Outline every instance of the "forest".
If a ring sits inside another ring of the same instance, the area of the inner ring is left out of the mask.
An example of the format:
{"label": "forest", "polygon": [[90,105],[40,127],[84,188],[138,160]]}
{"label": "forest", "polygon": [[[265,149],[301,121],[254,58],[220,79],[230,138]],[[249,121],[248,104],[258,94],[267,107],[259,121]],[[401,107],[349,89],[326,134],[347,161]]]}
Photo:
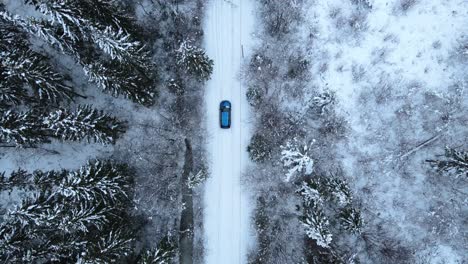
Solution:
{"label": "forest", "polygon": [[[0,189],[2,199],[0,229],[0,262],[5,263],[169,263],[178,258],[179,239],[186,238],[179,234],[183,217],[182,202],[183,191],[195,188],[202,178],[204,162],[198,158],[186,173],[182,173],[186,146],[196,154],[202,153],[200,132],[194,132],[200,106],[191,103],[202,95],[201,86],[210,76],[213,63],[201,47],[201,18],[203,3],[199,1],[118,1],[96,0],[77,1],[45,0],[25,0],[21,1],[3,1],[0,5],[0,148]],[[199,170],[198,182],[190,171]]]}
{"label": "forest", "polygon": [[[250,56],[243,58],[239,74],[249,106],[252,130],[247,147],[241,151],[251,160],[241,175],[242,191],[247,193],[252,209],[249,228],[255,240],[247,255],[248,264],[375,264],[462,264],[468,262],[468,184],[468,81],[466,73],[468,64],[467,7],[462,1],[376,0],[251,0],[255,7],[254,47]],[[136,263],[141,264],[204,263],[205,241],[203,222],[205,182],[211,177],[206,145],[210,135],[205,126],[205,87],[217,62],[208,56],[204,47],[204,23],[207,7],[212,1],[222,1],[236,8],[232,0],[0,0],[0,263]]]}

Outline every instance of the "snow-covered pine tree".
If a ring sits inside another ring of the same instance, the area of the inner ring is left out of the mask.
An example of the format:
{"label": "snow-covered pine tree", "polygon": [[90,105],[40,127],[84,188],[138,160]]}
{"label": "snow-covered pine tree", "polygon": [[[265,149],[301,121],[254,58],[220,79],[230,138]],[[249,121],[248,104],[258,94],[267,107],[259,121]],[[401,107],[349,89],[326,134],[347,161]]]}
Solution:
{"label": "snow-covered pine tree", "polygon": [[[64,26],[60,26],[50,21],[40,20],[33,18],[29,18],[25,19],[21,17],[4,11],[0,11],[0,16],[9,21],[22,28],[26,31],[37,36],[62,52],[75,58],[78,63],[82,66],[85,74],[91,82],[95,83],[105,92],[109,92],[114,96],[122,95],[127,98],[135,102],[148,106],[154,103],[154,98],[157,94],[154,89],[152,75],[156,72],[153,65],[149,61],[149,56],[140,45],[137,49],[135,41],[125,42],[128,40],[127,33],[104,32],[99,36],[94,33],[94,40],[100,39],[99,45],[94,42],[92,35],[82,35],[80,39],[76,41],[72,38],[62,32]],[[109,60],[103,59],[100,53],[91,48],[91,45],[84,45],[91,42],[106,50],[109,56],[111,51],[116,60]],[[121,54],[127,54],[125,60],[117,60],[117,56],[125,56]],[[118,36],[120,40],[111,40],[110,34]],[[66,28],[72,28],[73,24]],[[112,47],[107,45],[116,44]],[[130,49],[133,50],[130,55]]]}
{"label": "snow-covered pine tree", "polygon": [[9,111],[0,112],[0,143],[12,143],[19,147],[34,146],[38,144],[48,142],[47,136],[46,132],[42,126],[40,117],[37,113],[30,111],[22,113],[17,113],[9,110]]}
{"label": "snow-covered pine tree", "polygon": [[329,230],[329,221],[322,211],[319,206],[314,203],[312,203],[310,207],[306,208],[303,218],[301,219],[303,224],[305,227],[306,235],[310,238],[316,241],[317,245],[318,245],[324,248],[329,248],[332,240],[332,235]]}
{"label": "snow-covered pine tree", "polygon": [[77,263],[112,263],[117,261],[115,260],[122,260],[132,252],[131,243],[135,240],[128,232],[122,231],[128,227],[122,226],[121,228],[112,230],[107,233],[102,233],[98,239],[97,243],[90,243],[88,248],[86,250],[87,252],[78,257]]}
{"label": "snow-covered pine tree", "polygon": [[[122,63],[108,62],[93,62],[88,64],[82,63],[85,75],[88,77],[89,81],[97,84],[102,90],[111,94],[116,97],[122,95],[126,98],[143,105],[148,106],[152,105],[154,103],[154,99],[157,94],[156,90],[152,89],[150,83],[139,75],[135,75],[129,68],[125,68]],[[142,87],[148,87],[143,90]]]}
{"label": "snow-covered pine tree", "polygon": [[27,94],[27,91],[23,87],[19,87],[15,84],[11,83],[6,77],[6,74],[4,68],[0,66],[0,111],[5,111],[10,108],[14,105],[18,105],[24,102],[28,104],[35,101]]}
{"label": "snow-covered pine tree", "polygon": [[114,117],[92,108],[89,106],[79,106],[76,110],[72,111],[64,109],[59,109],[48,114],[43,120],[43,124],[53,137],[63,140],[80,141],[85,139],[89,142],[92,141],[103,144],[114,144],[116,140],[125,130],[125,125]]}
{"label": "snow-covered pine tree", "polygon": [[193,45],[190,40],[184,40],[176,51],[176,55],[177,65],[183,67],[186,72],[193,75],[197,78],[201,80],[205,80],[209,79],[211,74],[213,70],[213,61],[206,55],[204,50],[200,48]]}
{"label": "snow-covered pine tree", "polygon": [[[36,98],[40,101],[45,101],[48,103],[57,103],[64,100],[71,100],[75,94],[70,86],[66,85],[64,77],[53,69],[51,66],[46,63],[46,58],[43,56],[28,49],[24,50],[14,48],[7,52],[0,52],[0,62],[3,69],[1,82],[5,81],[9,84],[15,86],[11,88],[21,90],[23,85],[26,85],[31,88],[34,94],[34,98]],[[32,100],[23,96],[21,101],[26,102],[31,102]]]}
{"label": "snow-covered pine tree", "polygon": [[251,106],[255,107],[259,106],[262,102],[264,96],[264,91],[257,86],[250,86],[247,91],[246,94],[247,100]]}
{"label": "snow-covered pine tree", "polygon": [[0,172],[0,191],[11,190],[16,187],[23,187],[28,184],[30,180],[33,177],[26,171],[21,169],[17,169],[19,170],[14,171],[7,177],[4,172]]}
{"label": "snow-covered pine tree", "polygon": [[50,103],[56,103],[65,99],[71,99],[75,94],[70,86],[66,85],[64,77],[53,69],[47,62],[46,58],[40,54],[31,50],[28,43],[26,34],[20,30],[10,21],[0,17],[0,90],[0,100],[8,104],[31,103],[37,101],[27,93],[23,86],[31,88],[35,98]]}
{"label": "snow-covered pine tree", "polygon": [[[142,49],[142,44],[138,41],[132,40],[132,36],[125,30],[121,26],[112,16],[109,21],[103,21],[103,18],[91,16],[98,14],[89,11],[96,9],[95,5],[90,6],[86,0],[81,1],[47,0],[25,0],[26,3],[33,5],[48,18],[49,22],[60,28],[63,35],[69,37],[74,43],[83,40],[90,40],[105,53],[109,55],[112,59],[125,60],[134,60],[139,61]],[[107,7],[111,6],[110,1],[90,1],[96,3],[100,3],[100,12],[104,8],[103,2],[109,3]]]}
{"label": "snow-covered pine tree", "polygon": [[171,264],[176,252],[175,247],[172,241],[168,237],[164,237],[158,244],[157,248],[149,250],[144,250],[137,264]]}
{"label": "snow-covered pine tree", "polygon": [[320,205],[323,203],[323,199],[321,195],[318,190],[319,188],[318,186],[318,182],[311,180],[309,181],[304,181],[301,186],[296,192],[300,194],[303,200],[304,206],[308,207],[312,204]]}
{"label": "snow-covered pine tree", "polygon": [[285,181],[288,182],[302,172],[305,175],[310,175],[313,171],[314,162],[312,158],[308,155],[309,145],[300,143],[295,137],[293,140],[287,142],[286,146],[281,146],[281,160],[283,163],[283,165],[287,170]]}
{"label": "snow-covered pine tree", "polygon": [[445,151],[445,159],[431,160],[425,160],[428,162],[438,171],[444,173],[450,174],[455,176],[455,178],[463,177],[468,178],[468,151],[460,151],[446,146]]}
{"label": "snow-covered pine tree", "polygon": [[90,162],[78,171],[57,171],[43,172],[37,171],[32,174],[28,174],[26,181],[30,182],[32,176],[34,184],[29,192],[35,194],[23,200],[22,204],[9,212],[0,225],[0,261],[6,261],[35,263],[47,260],[56,262],[107,263],[124,258],[129,251],[130,242],[135,238],[128,232],[122,232],[123,227],[128,229],[131,220],[125,217],[131,205],[130,192],[131,177],[126,165],[113,163],[108,161]]}
{"label": "snow-covered pine tree", "polygon": [[8,21],[19,27],[25,31],[38,37],[42,39],[48,43],[52,46],[58,49],[62,52],[79,58],[80,56],[79,48],[83,48],[75,45],[71,39],[64,35],[58,33],[59,29],[51,23],[47,21],[41,20],[36,19],[31,17],[27,19],[22,18],[18,15],[13,15],[6,11],[0,11],[0,15],[3,19]]}
{"label": "snow-covered pine tree", "polygon": [[127,166],[122,164],[117,164],[107,161],[98,161],[88,163],[87,165],[82,167],[77,171],[70,172],[61,179],[61,181],[56,183],[57,185],[56,191],[68,199],[75,201],[79,201],[93,198],[94,201],[98,201],[104,205],[114,205],[121,201],[127,200],[129,194],[131,181]]}
{"label": "snow-covered pine tree", "polygon": [[49,138],[55,138],[63,140],[79,141],[84,139],[103,144],[113,144],[118,137],[125,131],[125,124],[119,121],[115,118],[88,106],[79,106],[77,110],[72,111],[63,109],[59,109],[48,113],[40,113],[33,111],[27,111],[22,113],[18,113],[11,110],[0,112],[0,143],[13,143],[19,147],[24,147],[35,146],[38,144],[49,142]]}
{"label": "snow-covered pine tree", "polygon": [[347,206],[341,209],[339,216],[342,228],[354,234],[360,234],[363,224],[360,211],[357,209],[351,206]]}
{"label": "snow-covered pine tree", "polygon": [[265,161],[271,157],[271,148],[270,144],[266,138],[262,135],[258,133],[257,133],[251,138],[251,141],[248,146],[247,150],[251,159],[252,160],[256,162],[261,162]]}
{"label": "snow-covered pine tree", "polygon": [[349,205],[352,201],[352,195],[346,180],[336,177],[331,174],[328,177],[324,176],[325,177],[320,177],[321,185],[322,186],[321,191],[322,195],[335,202],[336,202],[339,207],[343,207]]}

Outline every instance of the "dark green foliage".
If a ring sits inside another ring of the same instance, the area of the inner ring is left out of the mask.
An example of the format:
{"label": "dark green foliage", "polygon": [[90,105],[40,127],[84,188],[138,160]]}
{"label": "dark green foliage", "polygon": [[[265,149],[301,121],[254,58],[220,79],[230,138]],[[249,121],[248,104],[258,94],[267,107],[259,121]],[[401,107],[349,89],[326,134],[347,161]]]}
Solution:
{"label": "dark green foliage", "polygon": [[132,220],[128,217],[131,206],[131,194],[132,176],[126,165],[103,161],[94,161],[76,171],[53,171],[45,172],[37,171],[31,174],[21,172],[21,180],[16,180],[14,173],[6,180],[13,186],[20,188],[28,188],[33,194],[24,199],[21,204],[9,212],[0,226],[0,260],[15,263],[39,263],[45,261],[67,263],[71,262],[106,263],[124,258],[131,250],[131,242],[135,239],[128,228]]}
{"label": "dark green foliage", "polygon": [[265,161],[269,159],[271,155],[271,148],[270,143],[265,137],[260,134],[255,134],[251,139],[251,141],[247,148],[247,150],[251,159],[252,160],[256,162],[261,162]]}
{"label": "dark green foliage", "polygon": [[62,140],[80,141],[85,139],[89,142],[90,141],[103,144],[114,144],[116,139],[123,133],[125,132],[125,128],[124,124],[113,117],[95,109],[93,109],[89,106],[79,106],[77,110],[73,111],[62,109],[51,112],[48,116],[44,118],[43,122],[54,138],[58,138]]}
{"label": "dark green foliage", "polygon": [[[48,104],[56,104],[65,100],[70,100],[76,95],[73,91],[71,87],[65,84],[65,78],[53,69],[51,65],[47,63],[47,58],[40,54],[31,50],[28,46],[27,36],[17,28],[12,22],[7,19],[0,17],[0,48],[3,52],[0,52],[0,103],[7,105],[29,104],[37,102],[44,102]],[[32,91],[28,92],[24,87],[27,87]]]}
{"label": "dark green foliage", "polygon": [[363,225],[363,224],[360,211],[356,208],[349,206],[347,206],[341,210],[340,214],[339,214],[341,225],[344,229],[352,233],[357,233],[357,234],[361,233],[361,229]]}
{"label": "dark green foliage", "polygon": [[213,62],[205,53],[202,49],[192,45],[189,41],[183,41],[180,46],[176,53],[177,60],[177,64],[182,67],[190,74],[201,80],[208,80],[213,70]]}
{"label": "dark green foliage", "polygon": [[154,98],[157,94],[154,88],[156,79],[155,75],[156,71],[154,67],[150,62],[150,57],[143,47],[142,43],[134,38],[129,32],[137,29],[131,19],[125,16],[109,1],[72,1],[68,2],[58,1],[39,1],[25,1],[35,6],[43,13],[48,20],[39,20],[32,18],[24,18],[13,16],[6,12],[0,12],[4,19],[41,38],[60,51],[73,57],[83,68],[90,81],[95,83],[103,90],[110,93],[114,96],[122,95],[138,103],[148,106],[154,103]]}
{"label": "dark green foliage", "polygon": [[4,172],[0,174],[0,191],[10,190],[10,191],[15,187],[22,186],[26,185],[31,177],[31,176],[27,171],[20,169],[19,170],[12,172],[9,177],[6,177]]}
{"label": "dark green foliage", "polygon": [[8,109],[14,105],[18,105],[22,103],[26,103],[28,104],[35,101],[27,93],[27,92],[23,87],[19,87],[9,81],[3,77],[3,71],[0,67],[0,77],[3,81],[0,81],[0,110],[4,110]]}
{"label": "dark green foliage", "polygon": [[62,140],[78,141],[85,140],[103,144],[114,144],[116,139],[126,130],[125,125],[115,118],[88,106],[79,106],[76,110],[72,111],[63,109],[59,109],[48,113],[42,113],[30,111],[22,113],[17,113],[13,111],[4,111],[0,117],[0,142],[5,143],[12,143],[19,147],[37,146],[37,144],[49,142],[50,137]]}
{"label": "dark green foliage", "polygon": [[468,152],[464,151],[459,151],[452,148],[446,147],[445,152],[445,159],[431,160],[425,160],[428,162],[439,172],[448,174],[453,175],[457,178],[462,177],[468,178]]}
{"label": "dark green foliage", "polygon": [[341,233],[341,230],[345,230],[352,234],[360,234],[363,225],[360,210],[353,205],[352,195],[347,182],[339,177],[332,175],[314,175],[303,182],[302,185],[297,191],[301,196],[303,200],[303,216],[300,218],[306,227],[306,233],[309,238],[313,239],[316,243],[322,247],[327,248],[331,247],[331,234],[336,235]]}
{"label": "dark green foliage", "polygon": [[[16,90],[21,90],[24,84],[32,89],[34,97],[41,101],[44,101],[50,103],[56,103],[65,100],[70,100],[74,95],[72,88],[65,84],[64,77],[52,69],[51,66],[45,63],[46,58],[29,50],[12,49],[12,52],[5,52],[0,55],[2,59],[1,63],[4,70],[0,73],[5,81],[12,88]],[[16,97],[24,101],[32,101],[23,95]],[[25,94],[20,92],[18,93]]]}
{"label": "dark green foliage", "polygon": [[250,86],[248,89],[246,94],[247,100],[251,106],[255,107],[259,106],[262,102],[264,94],[263,90],[256,86]]}
{"label": "dark green foliage", "polygon": [[40,122],[41,117],[36,113],[29,111],[22,113],[18,113],[11,111],[6,111],[1,113],[0,120],[0,143],[12,143],[18,146],[33,146],[38,144],[43,143],[48,141],[46,132],[43,126]]}
{"label": "dark green foliage", "polygon": [[258,197],[257,201],[254,218],[255,228],[257,233],[258,241],[258,249],[255,255],[252,257],[255,257],[248,262],[254,264],[266,263],[268,260],[269,246],[273,238],[271,236],[268,232],[268,227],[271,223],[265,207],[267,206],[267,204],[264,197]]}
{"label": "dark green foliage", "polygon": [[[146,106],[151,106],[154,102],[154,97],[158,94],[150,86],[152,85],[150,80],[134,73],[128,65],[116,62],[94,62],[90,64],[83,65],[84,72],[88,77],[90,81],[95,83],[104,91],[111,94],[116,97],[122,95],[126,98]],[[142,87],[148,87],[148,89],[142,89]]]}
{"label": "dark green foliage", "polygon": [[141,254],[138,264],[167,264],[172,263],[172,259],[174,258],[176,251],[175,245],[174,244],[169,237],[164,237],[159,243],[156,249],[146,250]]}

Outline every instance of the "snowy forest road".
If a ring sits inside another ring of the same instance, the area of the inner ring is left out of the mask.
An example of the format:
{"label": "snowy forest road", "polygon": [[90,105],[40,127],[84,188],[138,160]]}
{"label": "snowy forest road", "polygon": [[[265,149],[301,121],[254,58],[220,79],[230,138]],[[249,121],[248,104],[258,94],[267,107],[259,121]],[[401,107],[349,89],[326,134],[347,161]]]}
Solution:
{"label": "snowy forest road", "polygon": [[[251,41],[250,36],[253,25],[252,0],[211,0],[207,9],[205,24],[205,46],[207,53],[214,61],[213,75],[207,85],[205,104],[207,118],[208,140],[208,151],[211,173],[206,185],[204,198],[205,208],[204,222],[205,254],[205,263],[212,264],[247,263],[247,250],[250,239],[249,206],[246,196],[242,193],[240,184],[242,169],[248,161],[246,147],[250,138],[248,119],[248,113],[249,107],[245,97],[245,89],[239,80],[239,72],[243,54],[247,56]],[[232,102],[231,129],[221,129],[219,122],[219,105],[222,100],[228,100]]]}

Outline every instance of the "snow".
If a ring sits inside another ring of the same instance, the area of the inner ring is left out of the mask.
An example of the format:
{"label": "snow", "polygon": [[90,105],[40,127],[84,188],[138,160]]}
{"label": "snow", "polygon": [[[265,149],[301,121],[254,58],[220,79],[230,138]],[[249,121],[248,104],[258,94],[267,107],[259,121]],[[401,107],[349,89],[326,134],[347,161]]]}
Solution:
{"label": "snow", "polygon": [[[398,6],[404,1],[369,1],[373,7],[368,9],[354,5],[349,1],[328,0],[324,1],[311,1],[302,35],[308,34],[311,27],[317,31],[308,55],[314,63],[311,73],[315,77],[313,84],[324,89],[330,89],[336,93],[339,111],[346,119],[349,126],[346,142],[338,146],[337,152],[343,161],[345,174],[352,178],[353,192],[363,201],[364,213],[371,221],[377,221],[377,217],[369,217],[371,213],[380,217],[389,223],[385,227],[391,234],[416,250],[434,247],[424,245],[421,241],[443,244],[450,250],[436,250],[434,254],[457,255],[466,250],[466,241],[458,228],[463,223],[461,210],[456,207],[450,208],[450,202],[457,196],[439,178],[435,183],[431,182],[429,167],[425,160],[443,152],[444,145],[455,146],[466,149],[467,130],[461,115],[466,115],[467,96],[466,91],[466,60],[459,45],[466,42],[466,26],[467,16],[466,1],[453,0],[443,1],[418,1],[405,11]],[[423,216],[441,204],[445,209],[435,209],[445,216],[436,219]],[[359,17],[359,26],[350,24],[354,14]],[[442,113],[447,113],[451,121],[443,122]],[[320,65],[327,65],[327,70],[320,72]],[[459,263],[448,259],[446,263]]]}
{"label": "snow", "polygon": [[[205,207],[204,223],[206,250],[205,263],[212,264],[246,263],[248,246],[252,242],[250,228],[250,204],[246,195],[241,188],[240,182],[242,170],[247,165],[248,159],[246,149],[250,136],[248,120],[249,114],[249,106],[245,97],[246,89],[238,79],[238,74],[242,60],[242,54],[248,59],[248,53],[251,46],[250,32],[253,26],[252,4],[247,0],[236,0],[228,1],[214,0],[208,5],[205,24],[205,46],[208,56],[215,61],[212,78],[207,84],[206,98],[207,130],[208,149],[211,172],[205,188]],[[219,105],[222,100],[229,100],[232,104],[231,129],[221,129],[219,123]]]}

